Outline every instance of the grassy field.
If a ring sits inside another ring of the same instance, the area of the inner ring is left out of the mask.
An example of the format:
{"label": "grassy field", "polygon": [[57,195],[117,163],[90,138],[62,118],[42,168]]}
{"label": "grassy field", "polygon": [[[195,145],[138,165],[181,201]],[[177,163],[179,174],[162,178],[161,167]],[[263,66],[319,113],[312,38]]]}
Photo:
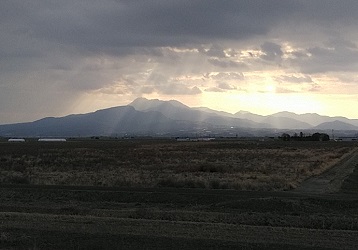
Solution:
{"label": "grassy field", "polygon": [[289,190],[296,187],[299,183],[311,176],[319,174],[337,162],[342,157],[353,149],[355,144],[350,143],[314,142],[284,142],[228,141],[206,142],[180,142],[165,140],[125,140],[103,141],[87,140],[89,141],[70,141],[62,143],[47,142],[5,143],[0,143],[0,183],[11,184],[62,185],[70,185],[118,187],[166,187],[220,189],[253,190]]}
{"label": "grassy field", "polygon": [[58,143],[48,142],[0,143],[0,249],[358,249],[358,212],[357,179],[358,163],[352,174],[344,181],[341,192],[334,194],[308,194],[291,190],[307,178],[318,175],[343,160],[358,146],[353,143],[320,142],[244,141],[181,142],[169,140],[85,140]]}

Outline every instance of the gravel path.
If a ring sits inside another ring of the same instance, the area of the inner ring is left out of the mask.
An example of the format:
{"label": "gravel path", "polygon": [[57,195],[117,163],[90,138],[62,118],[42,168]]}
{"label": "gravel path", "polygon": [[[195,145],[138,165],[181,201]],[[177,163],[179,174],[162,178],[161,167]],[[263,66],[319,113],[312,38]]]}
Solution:
{"label": "gravel path", "polygon": [[343,182],[349,175],[353,173],[354,168],[358,165],[358,148],[352,152],[331,168],[324,172],[320,175],[312,177],[302,182],[300,186],[294,190],[295,192],[310,193],[321,194],[325,194],[336,193],[340,191]]}

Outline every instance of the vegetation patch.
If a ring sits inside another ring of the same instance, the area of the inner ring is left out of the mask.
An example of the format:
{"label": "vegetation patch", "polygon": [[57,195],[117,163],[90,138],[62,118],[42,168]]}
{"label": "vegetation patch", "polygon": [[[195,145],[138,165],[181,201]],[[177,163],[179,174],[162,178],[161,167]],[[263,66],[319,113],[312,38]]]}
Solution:
{"label": "vegetation patch", "polygon": [[178,142],[170,140],[143,140],[85,141],[69,141],[65,143],[39,143],[34,141],[21,144],[13,144],[5,142],[0,143],[0,182],[4,184],[72,185],[118,187],[167,187],[190,188],[226,189],[268,191],[279,190],[288,190],[296,187],[299,183],[313,175],[318,175],[329,168],[354,149],[356,144],[352,143],[311,141],[273,141],[269,142],[247,141]]}

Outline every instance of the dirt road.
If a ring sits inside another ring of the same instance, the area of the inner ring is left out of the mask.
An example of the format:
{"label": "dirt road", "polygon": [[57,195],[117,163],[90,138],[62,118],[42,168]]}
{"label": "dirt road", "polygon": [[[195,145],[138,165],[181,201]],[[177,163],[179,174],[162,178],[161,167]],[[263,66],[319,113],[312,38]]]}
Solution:
{"label": "dirt road", "polygon": [[320,175],[312,177],[302,182],[300,186],[293,191],[298,192],[307,193],[322,194],[327,194],[336,193],[340,191],[342,184],[347,177],[352,174],[354,170],[358,164],[358,148],[345,157],[331,168],[326,171]]}

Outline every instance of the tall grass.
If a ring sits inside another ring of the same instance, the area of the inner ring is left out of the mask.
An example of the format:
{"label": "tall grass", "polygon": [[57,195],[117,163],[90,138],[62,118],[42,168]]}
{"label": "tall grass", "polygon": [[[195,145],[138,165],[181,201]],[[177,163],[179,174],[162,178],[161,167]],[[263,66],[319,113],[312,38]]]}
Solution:
{"label": "tall grass", "polygon": [[44,145],[36,142],[15,145],[7,143],[0,143],[0,182],[15,184],[74,185],[103,186],[160,187],[197,188],[251,190],[287,190],[293,188],[310,176],[319,174],[338,162],[342,157],[352,151],[356,145],[351,143],[313,142],[242,142],[238,141],[220,142],[192,142],[180,143],[173,141],[93,141],[73,142]]}

